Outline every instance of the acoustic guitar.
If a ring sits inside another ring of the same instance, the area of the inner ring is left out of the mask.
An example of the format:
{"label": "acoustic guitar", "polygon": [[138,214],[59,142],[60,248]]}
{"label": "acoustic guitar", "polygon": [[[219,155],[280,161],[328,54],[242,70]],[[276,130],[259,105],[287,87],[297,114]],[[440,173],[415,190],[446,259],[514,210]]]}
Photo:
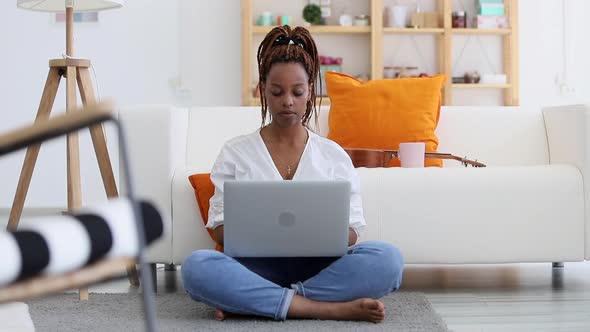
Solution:
{"label": "acoustic guitar", "polygon": [[[343,148],[348,153],[352,160],[354,167],[365,167],[369,168],[382,167],[386,167],[392,158],[398,158],[398,151],[396,150],[363,149],[359,148]],[[482,167],[486,167],[486,165],[476,160],[472,160],[453,155],[449,153],[429,152],[425,152],[425,158],[443,159],[450,160],[455,160],[461,162],[463,166]]]}

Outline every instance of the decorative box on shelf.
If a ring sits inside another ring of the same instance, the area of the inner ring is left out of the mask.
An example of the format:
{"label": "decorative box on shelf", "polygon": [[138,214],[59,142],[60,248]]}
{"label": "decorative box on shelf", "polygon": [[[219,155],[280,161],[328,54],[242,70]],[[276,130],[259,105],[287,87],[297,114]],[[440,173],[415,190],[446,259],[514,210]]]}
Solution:
{"label": "decorative box on shelf", "polygon": [[505,8],[504,4],[502,0],[478,0],[476,4],[477,14],[480,15],[505,16]]}
{"label": "decorative box on shelf", "polygon": [[478,6],[481,5],[491,5],[493,4],[498,5],[502,5],[504,4],[504,0],[477,0],[476,3]]}
{"label": "decorative box on shelf", "polygon": [[476,28],[481,29],[504,29],[508,28],[508,22],[506,16],[479,15],[476,16],[474,24]]}
{"label": "decorative box on shelf", "polygon": [[320,55],[320,72],[321,84],[316,87],[316,96],[327,96],[326,84],[325,79],[325,73],[328,71],[338,72],[342,72],[342,65],[343,59],[340,57],[336,57],[326,56]]}
{"label": "decorative box on shelf", "polygon": [[329,71],[338,72],[342,72],[342,65],[338,64],[331,64],[327,65],[320,65],[320,70],[321,84],[316,87],[316,95],[319,96],[327,96],[326,84],[325,77],[325,73]]}
{"label": "decorative box on shelf", "polygon": [[477,9],[477,14],[480,15],[488,15],[501,16],[505,15],[505,8],[503,4],[478,4]]}

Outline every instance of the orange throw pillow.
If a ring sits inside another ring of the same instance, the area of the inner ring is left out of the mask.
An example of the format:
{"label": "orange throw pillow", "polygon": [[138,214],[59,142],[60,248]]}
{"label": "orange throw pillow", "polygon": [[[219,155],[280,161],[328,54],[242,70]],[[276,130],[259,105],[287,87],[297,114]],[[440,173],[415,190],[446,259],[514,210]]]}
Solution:
{"label": "orange throw pillow", "polygon": [[[208,220],[209,202],[211,198],[214,194],[215,189],[213,184],[210,178],[210,173],[203,173],[201,174],[195,174],[188,177],[191,184],[194,189],[197,202],[201,215],[205,225],[207,224]],[[223,252],[223,246],[217,244],[217,240],[215,234],[212,229],[206,228],[210,236],[216,244],[215,249],[219,251]]]}
{"label": "orange throw pillow", "polygon": [[[441,90],[446,80],[446,75],[438,75],[431,77],[372,80],[365,83],[345,74],[332,72],[326,72],[326,79],[327,92],[330,99],[329,128],[328,138],[347,148],[360,148],[398,150],[400,142],[426,142],[426,152],[436,152],[438,145],[438,139],[434,133],[439,120],[441,103]],[[425,159],[425,166],[442,166],[442,159]],[[400,166],[399,158],[391,159],[389,166]]]}

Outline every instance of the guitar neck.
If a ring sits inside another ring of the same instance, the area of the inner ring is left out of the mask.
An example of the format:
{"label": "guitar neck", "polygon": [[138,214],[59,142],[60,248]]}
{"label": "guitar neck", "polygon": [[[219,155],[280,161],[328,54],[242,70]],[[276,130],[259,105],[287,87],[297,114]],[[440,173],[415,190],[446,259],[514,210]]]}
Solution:
{"label": "guitar neck", "polygon": [[[455,160],[460,162],[464,164],[468,164],[477,167],[486,167],[486,165],[482,163],[464,158],[448,153],[430,152],[425,152],[425,158],[443,159],[450,160]],[[397,150],[383,150],[387,153],[391,153],[392,158],[399,157],[399,154]]]}
{"label": "guitar neck", "polygon": [[[449,153],[429,152],[425,152],[425,158],[444,159],[451,160],[455,160],[460,162],[466,166],[471,165],[475,167],[486,167],[486,165],[477,161],[470,160],[465,158],[459,157]],[[349,153],[361,153],[361,155],[367,153],[371,153],[374,155],[381,155],[385,154],[387,157],[384,162],[387,163],[390,158],[398,158],[399,154],[397,150],[387,150],[373,149],[351,148],[344,149]],[[380,161],[383,162],[383,160]]]}

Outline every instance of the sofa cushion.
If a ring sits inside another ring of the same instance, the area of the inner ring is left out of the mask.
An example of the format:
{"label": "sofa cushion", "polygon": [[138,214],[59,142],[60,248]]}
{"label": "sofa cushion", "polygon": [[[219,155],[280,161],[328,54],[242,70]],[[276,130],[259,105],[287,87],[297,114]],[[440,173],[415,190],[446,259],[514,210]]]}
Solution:
{"label": "sofa cushion", "polygon": [[400,168],[358,168],[367,226],[362,240],[378,240],[393,243],[404,255],[405,262],[409,264],[440,264],[543,262],[564,262],[584,260],[584,192],[582,175],[575,166],[555,165],[471,168],[458,167]]}
{"label": "sofa cushion", "polygon": [[[441,101],[441,90],[445,81],[445,75],[422,78],[414,78],[374,80],[363,82],[344,74],[329,71],[326,75],[327,90],[331,103],[328,137],[342,146],[349,148],[390,149],[398,150],[400,142],[426,142],[426,152],[436,152],[438,144],[438,139],[435,132],[439,120]],[[424,162],[426,166],[442,166],[442,161],[437,159],[429,159]],[[398,158],[390,160],[389,166],[401,166]]]}
{"label": "sofa cushion", "polygon": [[[214,194],[215,189],[213,184],[210,178],[210,173],[200,173],[189,176],[188,178],[194,190],[196,200],[205,226],[207,224],[208,220],[209,203],[211,198]],[[214,232],[212,229],[206,228],[212,240],[217,243],[217,240]],[[223,247],[216,243],[216,250],[223,251]]]}

